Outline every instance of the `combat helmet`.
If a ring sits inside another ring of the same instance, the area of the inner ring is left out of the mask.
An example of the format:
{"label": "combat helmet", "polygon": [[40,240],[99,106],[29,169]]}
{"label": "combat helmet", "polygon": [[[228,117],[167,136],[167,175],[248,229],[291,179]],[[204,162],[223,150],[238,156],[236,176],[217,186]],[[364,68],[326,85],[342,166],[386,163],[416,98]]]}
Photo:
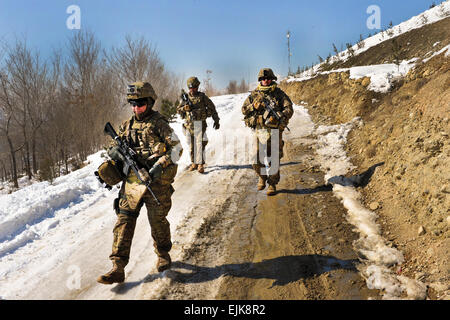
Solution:
{"label": "combat helmet", "polygon": [[127,90],[127,99],[128,101],[149,98],[153,100],[153,104],[156,100],[157,98],[157,95],[153,88],[149,82],[145,82],[139,81],[140,82],[135,82],[128,85]]}
{"label": "combat helmet", "polygon": [[265,78],[277,81],[277,78],[272,70],[273,69],[268,68],[264,68],[260,70],[258,76],[258,81],[260,81],[264,78]]}
{"label": "combat helmet", "polygon": [[200,83],[200,82],[197,77],[191,77],[187,79],[187,84],[188,88],[194,88],[199,87]]}

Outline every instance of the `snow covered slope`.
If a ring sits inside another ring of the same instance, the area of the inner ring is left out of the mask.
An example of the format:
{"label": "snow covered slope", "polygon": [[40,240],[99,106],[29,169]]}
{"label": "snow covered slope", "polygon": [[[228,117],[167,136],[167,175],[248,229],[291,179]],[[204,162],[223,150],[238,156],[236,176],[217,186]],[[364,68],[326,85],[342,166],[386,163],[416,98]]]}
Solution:
{"label": "snow covered slope", "polygon": [[[404,77],[415,65],[416,61],[422,60],[420,56],[408,61],[402,61],[398,66],[394,64],[384,64],[365,66],[357,66],[349,68],[344,68],[327,71],[320,71],[322,63],[314,66],[310,69],[294,76],[287,77],[284,81],[288,82],[304,81],[312,79],[320,75],[338,72],[350,72],[350,79],[356,79],[366,77],[370,77],[371,83],[367,89],[383,93],[388,92],[391,87],[394,80]],[[383,42],[415,29],[417,29],[429,24],[437,22],[450,16],[450,1],[446,1],[441,4],[424,12],[423,13],[387,30],[364,40],[364,47],[359,48],[357,43],[352,48],[355,57],[371,48],[376,46]],[[348,49],[330,58],[329,64],[332,64],[338,61],[347,61],[351,56]],[[450,54],[449,46],[445,46],[444,48],[437,50],[430,57],[423,59],[424,63],[434,56],[446,52],[446,55]]]}
{"label": "snow covered slope", "polygon": [[[364,40],[365,45],[364,48],[358,48],[357,44],[352,47],[355,56],[379,44],[384,41],[394,38],[409,31],[420,28],[426,25],[434,23],[450,16],[450,1],[447,0],[439,5],[425,11],[419,15],[413,17],[408,20],[385,31],[377,34]],[[345,50],[339,54],[340,58],[333,56],[331,62],[348,59],[350,56],[349,50]]]}

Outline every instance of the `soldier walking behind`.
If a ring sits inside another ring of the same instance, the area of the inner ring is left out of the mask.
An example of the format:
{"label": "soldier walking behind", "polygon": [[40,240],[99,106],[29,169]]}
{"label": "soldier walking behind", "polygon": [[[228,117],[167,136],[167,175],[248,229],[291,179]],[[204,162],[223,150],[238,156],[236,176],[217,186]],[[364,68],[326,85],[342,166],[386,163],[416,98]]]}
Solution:
{"label": "soldier walking behind", "polygon": [[[246,126],[252,129],[257,147],[256,154],[256,163],[252,164],[253,168],[259,176],[259,180],[257,186],[258,190],[264,190],[268,182],[267,195],[271,196],[276,193],[276,186],[280,180],[280,175],[279,166],[280,160],[283,156],[283,149],[284,143],[282,139],[282,134],[293,114],[293,107],[290,98],[278,87],[276,82],[277,78],[270,68],[260,69],[258,76],[259,86],[253,90],[242,106],[242,111]],[[269,165],[266,159],[271,158],[270,170],[266,170]],[[272,112],[268,106],[272,108],[276,115]],[[274,159],[276,153],[278,153],[278,158]]]}
{"label": "soldier walking behind", "polygon": [[198,89],[200,82],[197,77],[190,77],[187,81],[187,85],[189,89],[188,98],[188,102],[181,99],[181,101],[177,107],[177,111],[184,120],[183,127],[184,132],[188,139],[190,150],[191,166],[189,167],[189,171],[197,170],[201,173],[204,173],[205,163],[204,153],[207,143],[206,131],[207,125],[206,120],[208,117],[212,117],[214,121],[213,128],[217,130],[220,128],[219,119],[214,103],[210,99],[205,93],[198,91]]}
{"label": "soldier walking behind", "polygon": [[[117,215],[117,222],[114,227],[112,252],[109,257],[113,264],[112,270],[96,279],[100,283],[105,284],[120,283],[124,281],[125,275],[124,269],[129,261],[131,246],[137,219],[141,208],[145,204],[153,238],[155,252],[158,257],[157,268],[159,272],[169,269],[171,265],[170,251],[172,246],[169,223],[166,218],[171,206],[171,197],[174,191],[172,184],[177,171],[177,165],[171,157],[172,149],[182,150],[177,138],[164,116],[152,109],[157,97],[156,93],[149,82],[136,82],[128,85],[127,100],[130,104],[134,114],[120,126],[118,135],[121,139],[125,139],[130,146],[137,154],[141,168],[138,172],[145,182],[151,181],[150,185],[160,204],[150,194],[145,185],[140,181],[132,170],[122,175],[123,158],[114,142],[109,147],[108,154],[112,159],[101,165],[98,170],[99,176],[109,184],[113,185],[123,181],[118,197],[114,202],[114,208]],[[112,172],[119,173],[119,178],[115,177],[110,184],[107,175]]]}

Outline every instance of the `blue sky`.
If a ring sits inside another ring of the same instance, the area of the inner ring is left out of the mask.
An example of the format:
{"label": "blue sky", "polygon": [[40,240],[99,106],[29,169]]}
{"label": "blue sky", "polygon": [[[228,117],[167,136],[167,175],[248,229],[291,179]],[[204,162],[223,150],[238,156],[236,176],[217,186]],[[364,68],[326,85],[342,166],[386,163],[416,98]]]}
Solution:
{"label": "blue sky", "polygon": [[348,42],[356,43],[361,33],[365,36],[376,31],[367,29],[366,22],[369,16],[366,12],[369,5],[378,5],[381,10],[381,24],[386,27],[391,20],[395,25],[428,9],[433,0],[346,0],[338,1],[328,0],[306,1],[296,0],[260,1],[246,0],[146,0],[123,1],[113,0],[60,0],[56,1],[34,0],[21,1],[15,0],[0,0],[0,38],[7,42],[14,41],[15,37],[25,37],[32,47],[40,50],[43,56],[48,56],[54,48],[61,47],[76,30],[70,30],[65,26],[69,15],[66,10],[69,5],[78,5],[81,10],[81,29],[92,30],[105,48],[122,44],[126,34],[143,36],[156,45],[161,57],[169,69],[185,78],[195,74],[201,80],[205,78],[208,69],[213,71],[212,76],[213,84],[219,88],[224,88],[230,79],[255,81],[258,70],[263,67],[272,67],[277,74],[286,75],[288,70],[288,61],[286,31],[291,30],[292,69],[296,70],[297,66],[310,65],[318,60],[318,54],[325,58],[332,50],[332,42],[339,47]]}

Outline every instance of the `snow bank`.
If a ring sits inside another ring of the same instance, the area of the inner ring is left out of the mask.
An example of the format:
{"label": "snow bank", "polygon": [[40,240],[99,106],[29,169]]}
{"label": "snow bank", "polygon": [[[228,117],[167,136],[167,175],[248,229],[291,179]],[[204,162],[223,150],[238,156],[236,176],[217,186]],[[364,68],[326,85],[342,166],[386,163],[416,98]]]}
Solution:
{"label": "snow bank", "polygon": [[423,59],[424,64],[434,57],[441,54],[445,52],[445,57],[446,57],[450,56],[450,45],[447,45],[440,50],[432,54],[429,58]]}
{"label": "snow bank", "polygon": [[[8,181],[4,181],[6,182],[0,182],[0,196],[3,195],[9,194],[16,190],[13,183]],[[33,176],[31,180],[26,176],[24,177],[18,178],[18,181],[19,189],[23,188],[30,185],[39,182]]]}
{"label": "snow bank", "polygon": [[376,92],[387,93],[391,89],[394,80],[399,79],[403,77],[414,67],[414,63],[417,59],[416,58],[409,61],[402,61],[399,65],[393,64],[388,64],[365,66],[353,67],[349,69],[350,73],[350,79],[357,79],[365,77],[370,77],[371,81],[370,86],[369,84],[368,89]]}
{"label": "snow bank", "polygon": [[51,184],[47,181],[32,184],[8,195],[0,196],[0,257],[18,248],[35,239],[43,237],[47,231],[89,206],[105,194],[105,190],[100,185],[93,173],[103,160],[99,152],[87,158],[88,166],[58,178]]}
{"label": "snow bank", "polygon": [[393,64],[387,64],[364,66],[360,66],[348,68],[343,68],[325,72],[319,72],[314,76],[306,76],[298,78],[291,78],[286,81],[289,82],[305,81],[313,78],[318,75],[322,75],[343,72],[350,72],[350,79],[357,79],[365,77],[370,77],[371,82],[367,89],[377,92],[387,93],[392,87],[394,81],[403,77],[416,65],[413,63],[419,59],[415,58],[408,61],[404,60],[399,65]]}

